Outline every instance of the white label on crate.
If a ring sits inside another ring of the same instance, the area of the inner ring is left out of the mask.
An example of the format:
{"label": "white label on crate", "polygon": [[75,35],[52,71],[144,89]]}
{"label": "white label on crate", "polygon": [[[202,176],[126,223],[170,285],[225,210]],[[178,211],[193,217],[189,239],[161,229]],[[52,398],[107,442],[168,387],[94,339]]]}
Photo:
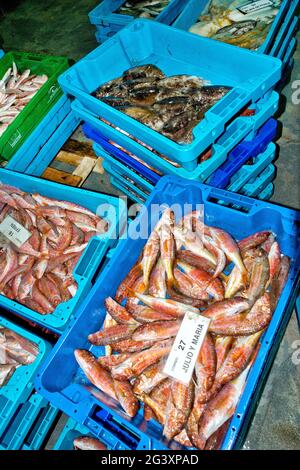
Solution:
{"label": "white label on crate", "polygon": [[199,314],[192,312],[187,312],[184,317],[179,330],[173,344],[172,348],[165,365],[164,369],[164,373],[173,378],[187,385],[191,380],[196,361],[198,355],[208,329],[210,321],[211,320]]}
{"label": "white label on crate", "polygon": [[8,215],[4,219],[0,224],[0,234],[5,237],[9,241],[16,245],[17,247],[21,247],[31,236],[31,233],[23,226],[15,220],[15,219]]}
{"label": "white label on crate", "polygon": [[241,6],[237,8],[241,13],[246,14],[244,15],[250,14],[263,9],[274,6],[274,2],[271,0],[259,0],[251,2],[250,2]]}

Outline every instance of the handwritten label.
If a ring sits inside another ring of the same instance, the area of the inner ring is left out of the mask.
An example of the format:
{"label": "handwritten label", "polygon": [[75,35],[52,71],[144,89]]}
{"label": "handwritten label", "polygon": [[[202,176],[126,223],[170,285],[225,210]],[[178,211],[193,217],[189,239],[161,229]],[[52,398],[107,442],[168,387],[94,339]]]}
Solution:
{"label": "handwritten label", "polygon": [[1,240],[7,238],[6,243],[11,242],[18,247],[20,247],[31,237],[31,233],[22,225],[15,220],[15,219],[8,215],[4,219],[0,224],[0,235],[2,235]]}
{"label": "handwritten label", "polygon": [[240,12],[246,15],[249,14],[253,13],[259,10],[274,6],[274,4],[272,0],[256,0],[258,1],[253,1],[243,5],[237,8]]}
{"label": "handwritten label", "polygon": [[193,312],[188,312],[184,317],[165,365],[164,369],[164,373],[169,376],[187,385],[191,380],[196,361],[211,320],[201,315]]}

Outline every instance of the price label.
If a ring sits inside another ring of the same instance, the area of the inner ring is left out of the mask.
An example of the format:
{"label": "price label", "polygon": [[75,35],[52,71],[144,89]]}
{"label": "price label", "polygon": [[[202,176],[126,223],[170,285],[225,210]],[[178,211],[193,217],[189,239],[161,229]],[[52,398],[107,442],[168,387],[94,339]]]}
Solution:
{"label": "price label", "polygon": [[181,325],[174,342],[164,368],[164,373],[169,376],[187,385],[188,385],[191,380],[197,357],[199,353],[210,323],[210,319],[193,312],[187,312],[184,317]]}
{"label": "price label", "polygon": [[266,8],[270,8],[274,6],[274,2],[271,0],[255,0],[253,1],[245,4],[237,8],[240,12],[246,15],[249,14],[253,13],[259,10],[265,9]]}
{"label": "price label", "polygon": [[22,225],[15,220],[15,219],[8,215],[4,219],[0,224],[0,241],[5,240],[6,238],[6,243],[11,242],[18,247],[20,247],[31,237],[31,233]]}

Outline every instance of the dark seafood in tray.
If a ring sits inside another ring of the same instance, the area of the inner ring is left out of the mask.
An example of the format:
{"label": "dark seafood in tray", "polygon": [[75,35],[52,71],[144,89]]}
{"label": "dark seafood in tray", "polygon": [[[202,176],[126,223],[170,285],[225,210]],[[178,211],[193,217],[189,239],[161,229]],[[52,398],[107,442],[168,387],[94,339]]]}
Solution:
{"label": "dark seafood in tray", "polygon": [[120,14],[137,17],[143,18],[154,19],[167,7],[171,0],[128,0],[130,1],[125,1],[122,5],[115,13]]}
{"label": "dark seafood in tray", "polygon": [[[238,241],[225,231],[217,227],[204,225],[197,211],[185,215],[180,221],[176,221],[173,211],[167,208],[147,241],[139,258],[118,287],[114,296],[105,299],[106,318],[100,330],[89,334],[88,338],[93,352],[82,349],[75,350],[75,358],[91,384],[118,401],[130,418],[135,416],[142,401],[144,408],[144,418],[157,420],[162,426],[162,433],[169,441],[174,440],[184,446],[211,449],[219,447],[244,389],[248,374],[258,352],[261,338],[269,324],[288,277],[290,262],[289,258],[283,255],[275,235],[269,231],[258,232]],[[188,385],[164,372],[175,339],[187,314],[204,318],[208,324]],[[95,357],[92,346],[103,346],[103,356]]]}
{"label": "dark seafood in tray", "polygon": [[100,86],[94,93],[97,98],[172,140],[178,143],[190,143],[193,139],[193,129],[203,118],[205,113],[217,102],[230,91],[230,87],[210,85],[200,77],[187,75],[166,76],[156,65],[147,64],[126,70],[123,75]]}

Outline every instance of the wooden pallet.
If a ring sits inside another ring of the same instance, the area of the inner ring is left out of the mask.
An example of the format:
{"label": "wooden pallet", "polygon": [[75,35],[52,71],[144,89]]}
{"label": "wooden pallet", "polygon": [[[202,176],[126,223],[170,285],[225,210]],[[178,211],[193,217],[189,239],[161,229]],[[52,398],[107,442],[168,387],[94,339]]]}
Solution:
{"label": "wooden pallet", "polygon": [[76,169],[71,173],[54,168],[50,166],[45,170],[41,177],[45,179],[77,187],[81,187],[92,172],[103,174],[104,170],[102,165],[103,159],[96,156],[90,144],[85,142],[80,142],[76,140],[69,139],[57,155],[53,161],[60,162],[73,166]]}

